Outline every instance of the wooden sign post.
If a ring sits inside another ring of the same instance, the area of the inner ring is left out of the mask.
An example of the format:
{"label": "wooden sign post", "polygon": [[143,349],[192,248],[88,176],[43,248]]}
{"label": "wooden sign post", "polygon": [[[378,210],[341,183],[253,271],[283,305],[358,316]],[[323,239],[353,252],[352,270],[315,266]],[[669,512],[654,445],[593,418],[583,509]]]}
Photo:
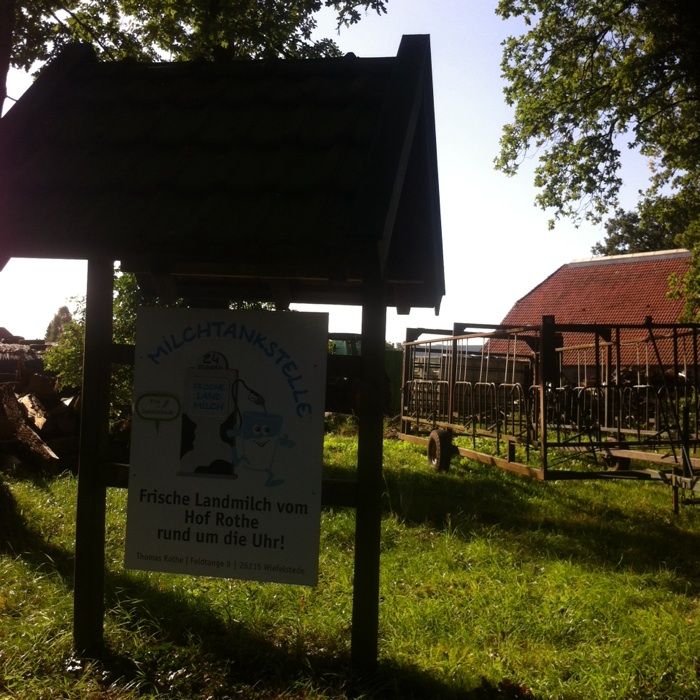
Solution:
{"label": "wooden sign post", "polygon": [[[234,529],[228,526],[225,509],[208,508],[214,493],[221,496],[221,475],[199,474],[184,463],[187,452],[173,463],[152,463],[153,471],[171,469],[169,484],[158,484],[134,472],[129,497],[134,534],[128,536],[127,565],[141,568],[274,581],[314,584],[317,574],[313,558],[317,556],[318,532],[312,525],[320,506],[320,483],[304,494],[282,498],[272,494],[289,475],[281,461],[278,475],[267,465],[239,462],[240,470],[250,483],[259,480],[245,496],[242,504],[260,502],[285,511],[277,516],[284,518],[288,504],[302,504],[304,525],[287,552],[279,547],[253,547],[253,539],[275,543],[275,521],[258,518],[248,533],[239,532],[238,546],[229,539]],[[76,653],[89,657],[99,656],[104,647],[105,531],[106,486],[127,484],[113,477],[120,469],[108,460],[108,426],[110,360],[115,354],[112,339],[112,260],[88,261],[83,401],[77,507],[74,606],[74,644]],[[370,671],[376,664],[378,649],[379,582],[383,436],[382,390],[384,379],[384,342],[386,309],[380,283],[364,299],[362,329],[362,375],[359,421],[356,498],[341,498],[342,505],[356,506],[356,525],[351,644],[351,662],[357,670]],[[198,397],[215,403],[226,398],[225,405],[200,405],[200,413],[232,414],[230,396],[233,385],[244,379],[232,356],[228,368],[197,369],[188,358],[173,364],[173,368],[149,380],[148,375],[136,376],[136,441],[144,430],[151,441],[170,432],[179,438],[173,454],[179,455],[183,405],[198,399],[183,389],[181,395],[165,387],[197,380],[192,373],[217,375],[218,381],[210,383],[211,393],[225,384],[225,392]],[[207,467],[244,448],[246,429],[255,430],[255,416],[270,426],[271,414],[260,410],[241,410],[240,422],[234,429],[238,446],[213,444],[220,455],[202,464]],[[323,409],[318,405],[319,385],[312,380],[307,387],[291,386],[287,377],[286,392],[293,413],[303,420],[311,408],[317,420]],[[170,548],[163,532],[171,515],[175,518],[181,536],[188,529],[187,551],[181,557],[183,542]],[[267,355],[272,345],[257,345],[261,360],[271,361],[283,380],[286,368]],[[213,312],[175,310],[181,325],[204,313],[209,323]],[[320,355],[309,355],[317,372],[315,382],[325,379],[325,354]],[[171,509],[166,495],[172,496],[177,471],[183,472],[177,486],[178,508]],[[303,355],[298,347],[292,353],[287,350],[286,370]],[[220,527],[192,528],[199,520],[215,522],[219,512]],[[206,531],[214,535],[217,542],[198,542],[196,533]],[[247,400],[261,409],[261,394],[255,388]],[[135,452],[143,470],[150,468],[137,446]],[[171,420],[177,407],[179,421],[174,432]],[[152,330],[161,330],[152,317],[146,319]],[[325,353],[327,330],[322,326],[322,346]],[[284,321],[296,322],[295,314],[283,314]],[[308,479],[298,479],[295,486],[308,487]],[[156,404],[158,398],[168,397],[169,405]],[[299,337],[308,339],[311,329],[307,329]],[[147,454],[157,454],[162,446],[158,445]],[[290,515],[299,521],[300,508]],[[221,351],[216,343],[206,351]],[[310,404],[305,400],[310,386]],[[317,423],[310,432],[319,432]],[[233,483],[230,474],[223,479]],[[282,439],[281,429],[274,436]],[[302,441],[306,452],[311,447]],[[230,554],[237,549],[240,556]]]}

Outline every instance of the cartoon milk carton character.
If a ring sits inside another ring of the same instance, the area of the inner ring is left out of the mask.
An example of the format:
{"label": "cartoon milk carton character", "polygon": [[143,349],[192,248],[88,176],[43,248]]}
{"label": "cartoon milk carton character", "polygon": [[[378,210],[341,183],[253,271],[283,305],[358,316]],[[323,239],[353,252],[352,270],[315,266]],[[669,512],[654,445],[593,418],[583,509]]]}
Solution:
{"label": "cartoon milk carton character", "polygon": [[276,476],[273,468],[278,447],[290,447],[294,444],[282,432],[283,416],[261,412],[246,411],[243,415],[239,441],[238,462],[242,468],[266,474],[265,486],[276,486],[284,483],[284,479]]}
{"label": "cartoon milk carton character", "polygon": [[237,369],[229,369],[226,357],[221,353],[212,351],[205,354],[196,368],[189,368],[186,373],[182,424],[179,475],[203,474],[233,477],[234,473],[230,448],[221,438],[220,429],[222,423],[231,413],[236,404],[238,373]]}

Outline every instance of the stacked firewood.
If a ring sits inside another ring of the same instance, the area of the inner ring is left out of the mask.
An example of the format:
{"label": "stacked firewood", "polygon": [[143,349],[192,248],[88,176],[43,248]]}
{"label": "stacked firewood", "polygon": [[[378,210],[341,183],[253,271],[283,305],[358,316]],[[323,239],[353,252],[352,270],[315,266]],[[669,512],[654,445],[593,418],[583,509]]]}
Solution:
{"label": "stacked firewood", "polygon": [[62,399],[56,390],[54,379],[34,373],[22,376],[17,382],[0,383],[0,454],[4,463],[21,464],[24,468],[43,473],[54,473],[66,468],[74,468],[79,438],[79,398]]}

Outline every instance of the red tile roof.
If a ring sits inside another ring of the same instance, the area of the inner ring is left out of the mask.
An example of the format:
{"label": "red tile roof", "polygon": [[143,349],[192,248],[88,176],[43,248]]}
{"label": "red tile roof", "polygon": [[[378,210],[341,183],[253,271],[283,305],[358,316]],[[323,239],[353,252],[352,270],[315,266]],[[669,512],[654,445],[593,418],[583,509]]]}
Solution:
{"label": "red tile roof", "polygon": [[688,250],[676,250],[595,258],[565,264],[515,303],[501,324],[540,324],[543,315],[554,315],[556,323],[642,324],[649,315],[655,323],[676,323],[682,310],[682,301],[667,298],[669,276],[673,273],[681,276],[688,271],[692,256]]}
{"label": "red tile roof", "polygon": [[[515,303],[503,320],[502,325],[541,325],[543,315],[553,315],[556,324],[644,324],[647,317],[651,317],[654,324],[676,324],[682,311],[683,301],[667,298],[670,274],[684,275],[690,267],[692,253],[683,249],[674,250],[594,258],[565,264]],[[619,360],[623,366],[657,365],[673,366],[675,357],[682,366],[689,362],[689,336],[683,333],[675,342],[670,330],[658,329],[652,333],[655,343],[649,343],[649,331],[641,328],[622,330],[619,338],[621,349]],[[563,355],[564,364],[592,364],[595,334],[591,332],[563,332],[562,337],[563,347],[570,348]],[[491,353],[506,353],[505,341],[491,341]],[[518,342],[518,354],[529,355],[531,351],[524,343]]]}

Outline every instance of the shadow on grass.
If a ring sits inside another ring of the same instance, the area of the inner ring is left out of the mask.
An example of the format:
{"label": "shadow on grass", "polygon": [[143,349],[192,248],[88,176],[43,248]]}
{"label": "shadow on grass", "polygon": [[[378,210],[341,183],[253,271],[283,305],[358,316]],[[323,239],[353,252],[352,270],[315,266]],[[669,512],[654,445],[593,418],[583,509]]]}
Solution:
{"label": "shadow on grass", "polygon": [[[384,473],[385,481],[385,505],[387,510],[393,513],[409,524],[427,524],[436,529],[453,528],[459,524],[466,525],[473,524],[473,529],[496,524],[506,528],[522,528],[536,516],[536,509],[531,502],[540,484],[520,479],[509,479],[500,472],[473,471],[460,469],[445,473],[425,471],[387,469]],[[471,528],[461,527],[456,533],[468,536]]]}
{"label": "shadow on grass", "polygon": [[[0,481],[0,554],[6,554],[13,557],[20,557],[38,571],[57,571],[64,580],[68,579],[72,581],[73,565],[73,555],[62,548],[47,542],[45,538],[28,524],[24,515],[20,510],[10,490],[4,482]],[[45,484],[45,480],[33,480],[34,484],[40,488]]]}
{"label": "shadow on grass", "polygon": [[314,697],[317,692],[324,697],[347,698],[383,698],[401,700],[436,698],[474,700],[531,698],[528,689],[506,680],[495,685],[484,679],[478,687],[468,690],[454,687],[414,666],[384,662],[371,675],[353,672],[347,653],[338,649],[327,652],[309,651],[305,643],[275,643],[238,623],[227,623],[203,601],[195,601],[180,594],[158,589],[146,579],[122,573],[107,575],[107,606],[124,612],[135,633],[151,636],[158,652],[138,661],[138,673],[134,662],[134,675],[129,679],[123,657],[106,655],[103,662],[112,679],[138,680],[143,691],[161,693],[171,697],[229,697],[233,692],[248,698],[271,698]]}
{"label": "shadow on grass", "polygon": [[[309,652],[304,639],[297,643],[276,643],[252,631],[243,624],[225,621],[202,599],[190,598],[184,593],[160,589],[157,582],[142,576],[106,571],[105,607],[112,623],[123,632],[113,632],[104,651],[95,659],[70,658],[55,673],[79,679],[85,674],[92,674],[107,692],[135,691],[139,694],[156,694],[171,698],[211,697],[282,698],[306,697],[414,699],[431,698],[487,700],[493,698],[530,698],[529,690],[506,680],[496,685],[484,680],[479,686],[469,690],[459,689],[413,666],[388,662],[379,664],[376,671],[370,674],[353,673],[345,651]],[[57,571],[70,591],[73,577],[73,555],[67,549],[49,544],[41,534],[32,529],[9,489],[0,481],[0,552],[21,559],[43,575]]]}
{"label": "shadow on grass", "polygon": [[[671,513],[670,502],[668,512],[633,506],[627,501],[622,506],[581,495],[573,482],[540,482],[520,478],[486,466],[469,469],[460,466],[448,474],[407,470],[386,470],[385,475],[385,508],[410,525],[426,524],[433,528],[449,530],[452,534],[467,540],[495,526],[504,532],[504,547],[517,547],[519,554],[552,559],[570,560],[604,568],[644,573],[667,569],[675,573],[668,584],[673,592],[695,595],[700,591],[700,561],[691,553],[700,551],[700,534],[679,526]],[[662,486],[625,483],[619,498],[624,499],[628,488],[667,488]]]}

